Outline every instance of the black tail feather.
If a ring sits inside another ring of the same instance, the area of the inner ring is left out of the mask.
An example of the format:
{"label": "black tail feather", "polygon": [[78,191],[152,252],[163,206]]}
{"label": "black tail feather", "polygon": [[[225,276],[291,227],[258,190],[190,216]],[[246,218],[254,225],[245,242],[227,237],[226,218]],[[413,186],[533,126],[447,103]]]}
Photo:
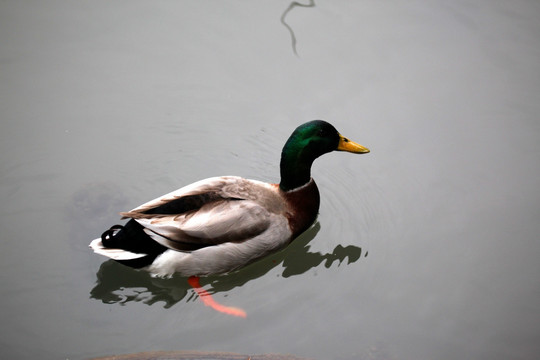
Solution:
{"label": "black tail feather", "polygon": [[121,249],[135,253],[147,254],[147,256],[130,260],[120,260],[119,262],[130,267],[139,268],[150,265],[156,257],[163,253],[167,248],[156,242],[144,232],[144,227],[131,218],[124,226],[120,225],[114,225],[103,233],[101,237],[103,246],[107,248],[112,248]]}

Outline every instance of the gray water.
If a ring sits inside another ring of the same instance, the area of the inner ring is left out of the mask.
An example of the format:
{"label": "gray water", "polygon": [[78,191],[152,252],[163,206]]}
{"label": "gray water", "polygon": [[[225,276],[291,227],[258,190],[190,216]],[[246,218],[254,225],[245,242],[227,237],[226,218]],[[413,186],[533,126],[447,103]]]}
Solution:
{"label": "gray water", "polygon": [[[536,359],[540,353],[540,5],[538,1],[316,1],[313,7],[293,7],[282,17],[291,1],[7,1],[0,2],[0,190],[1,358],[6,359],[76,359],[153,350],[230,351],[240,353],[286,353],[318,359]],[[211,311],[198,300],[183,278],[155,279],[91,253],[87,243],[120,219],[117,213],[197,180],[216,175],[236,175],[277,183],[280,149],[294,127],[306,121],[321,118],[333,123],[341,133],[373,150],[364,156],[336,152],[316,160],[312,173],[321,190],[322,202],[317,224],[286,250],[237,273],[202,281],[221,303],[242,308],[249,314],[245,320]]]}

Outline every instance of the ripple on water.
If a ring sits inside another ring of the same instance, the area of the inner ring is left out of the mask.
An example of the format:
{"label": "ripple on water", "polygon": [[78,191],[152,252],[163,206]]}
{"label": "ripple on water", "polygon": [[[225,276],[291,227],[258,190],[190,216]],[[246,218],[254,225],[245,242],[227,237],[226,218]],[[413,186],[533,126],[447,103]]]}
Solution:
{"label": "ripple on water", "polygon": [[334,247],[338,244],[346,245],[353,244],[362,248],[364,255],[369,249],[372,238],[380,245],[387,241],[393,227],[395,227],[396,209],[388,197],[388,193],[380,183],[366,172],[362,172],[360,178],[356,170],[345,167],[341,167],[334,171],[330,170],[317,174],[317,179],[321,193],[321,206],[319,218],[322,224],[324,234],[330,235],[328,239],[329,246]]}

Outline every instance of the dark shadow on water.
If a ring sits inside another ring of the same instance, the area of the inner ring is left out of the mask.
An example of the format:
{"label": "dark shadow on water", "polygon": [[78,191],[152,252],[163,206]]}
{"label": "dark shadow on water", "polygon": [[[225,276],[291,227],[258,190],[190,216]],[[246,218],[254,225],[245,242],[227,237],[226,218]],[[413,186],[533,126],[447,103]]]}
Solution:
{"label": "dark shadow on water", "polygon": [[[318,252],[309,252],[309,242],[317,235],[321,225],[317,222],[314,226],[303,234],[284,250],[266,258],[238,271],[226,275],[201,278],[201,284],[206,287],[211,286],[208,292],[213,293],[226,292],[264,275],[282,263],[283,271],[281,275],[285,278],[302,274],[313,268],[319,267],[323,262],[326,268],[330,268],[335,262],[339,266],[346,260],[348,265],[355,262],[363,255],[360,247],[350,245],[345,247],[339,245],[335,247],[332,253],[322,254]],[[110,259],[102,264],[96,275],[97,281],[95,286],[90,293],[90,297],[108,304],[126,304],[130,302],[142,302],[149,305],[157,303],[164,303],[164,307],[168,308],[181,301],[188,293],[191,299],[194,295],[185,277],[175,276],[169,279],[155,278],[145,271],[138,271],[120,264]]]}
{"label": "dark shadow on water", "polygon": [[291,38],[291,43],[293,51],[296,56],[298,56],[296,45],[297,43],[296,37],[293,29],[292,28],[285,20],[286,17],[289,12],[296,7],[315,7],[315,3],[314,0],[309,0],[309,4],[303,4],[295,1],[291,2],[289,6],[283,13],[280,19],[281,23],[286,27],[290,34]]}

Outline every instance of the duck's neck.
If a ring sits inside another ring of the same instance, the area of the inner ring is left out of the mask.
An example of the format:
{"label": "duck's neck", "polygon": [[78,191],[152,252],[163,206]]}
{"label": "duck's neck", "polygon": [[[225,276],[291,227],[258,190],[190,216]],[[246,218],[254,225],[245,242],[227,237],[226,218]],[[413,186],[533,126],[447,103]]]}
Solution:
{"label": "duck's neck", "polygon": [[286,144],[282,152],[280,166],[281,181],[279,185],[281,190],[288,191],[296,189],[301,187],[309,182],[311,178],[310,172],[312,164],[316,157],[306,151],[303,151],[292,144]]}

